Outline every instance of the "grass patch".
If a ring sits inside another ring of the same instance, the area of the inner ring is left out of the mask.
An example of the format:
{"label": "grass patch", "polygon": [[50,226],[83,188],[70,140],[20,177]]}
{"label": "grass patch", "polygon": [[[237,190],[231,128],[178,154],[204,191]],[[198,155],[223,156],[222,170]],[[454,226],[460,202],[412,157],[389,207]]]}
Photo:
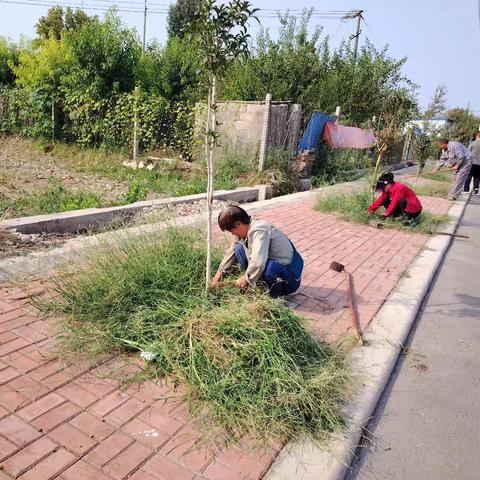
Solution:
{"label": "grass patch", "polygon": [[453,180],[452,179],[453,174],[450,172],[440,172],[436,174],[434,174],[430,172],[426,172],[421,174],[421,177],[424,178],[437,181],[440,182],[449,183]]}
{"label": "grass patch", "polygon": [[[183,162],[174,151],[151,152],[154,156],[167,157],[176,160],[171,164],[166,164],[151,171],[144,169],[133,169],[123,166],[123,161],[129,158],[129,154],[120,152],[110,152],[98,149],[82,149],[74,145],[57,143],[51,155],[75,172],[90,174],[95,174],[110,180],[126,182],[139,186],[146,191],[169,196],[181,196],[206,192],[207,188],[207,170],[205,162]],[[241,154],[226,150],[216,161],[216,171],[215,188],[228,190],[237,188],[241,183],[243,177],[256,170],[255,155]]]}
{"label": "grass patch", "polygon": [[[156,356],[151,372],[187,386],[185,397],[191,413],[209,428],[213,425],[223,429],[229,439],[236,440],[248,431],[256,440],[281,439],[306,435],[320,440],[329,432],[337,430],[342,426],[340,407],[349,383],[342,355],[333,346],[315,341],[304,327],[301,319],[285,306],[260,293],[240,294],[232,285],[206,294],[203,285],[206,252],[203,232],[172,229],[162,234],[151,234],[135,238],[115,236],[117,248],[110,246],[89,254],[84,263],[71,274],[65,273],[53,280],[53,301],[39,305],[45,314],[62,316],[66,328],[65,349],[89,355],[93,352],[144,350],[154,352]],[[217,249],[214,263],[219,264],[220,253]]]}
{"label": "grass patch", "polygon": [[[367,224],[376,219],[380,220],[379,215],[371,215],[367,210],[372,201],[371,192],[365,189],[360,191],[348,194],[344,193],[334,193],[324,196],[319,197],[314,208],[320,212],[338,214],[342,219],[356,223]],[[388,228],[394,228],[427,234],[434,234],[438,231],[439,227],[446,223],[449,219],[448,215],[443,215],[433,214],[423,211],[415,221],[411,222],[405,222],[402,218],[388,219],[382,224]],[[376,211],[381,212],[383,208]]]}
{"label": "grass patch", "polygon": [[408,186],[419,196],[447,197],[450,189],[450,185],[444,182],[436,182],[435,184],[427,185],[418,185],[414,187],[413,185],[407,182],[403,182]]}
{"label": "grass patch", "polygon": [[97,208],[107,206],[103,199],[98,195],[93,193],[82,191],[70,191],[66,189],[58,182],[52,181],[46,189],[37,193],[25,195],[15,200],[10,199],[6,196],[0,197],[0,216],[7,212],[10,217],[16,217],[55,213],[87,208]]}

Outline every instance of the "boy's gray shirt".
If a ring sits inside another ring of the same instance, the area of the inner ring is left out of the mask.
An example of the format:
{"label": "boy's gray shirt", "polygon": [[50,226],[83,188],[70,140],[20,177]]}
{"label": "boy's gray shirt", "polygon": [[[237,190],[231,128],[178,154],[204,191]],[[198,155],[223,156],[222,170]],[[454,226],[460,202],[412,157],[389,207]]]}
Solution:
{"label": "boy's gray shirt", "polygon": [[246,252],[248,260],[248,267],[246,273],[250,286],[254,287],[262,275],[264,271],[267,260],[271,259],[283,265],[288,266],[292,262],[293,254],[293,248],[291,243],[287,236],[280,230],[268,222],[261,220],[252,220],[247,233],[247,239],[245,240],[235,236],[232,244],[226,252],[220,265],[219,270],[226,274],[237,261],[235,255],[234,248],[237,243],[242,245]]}

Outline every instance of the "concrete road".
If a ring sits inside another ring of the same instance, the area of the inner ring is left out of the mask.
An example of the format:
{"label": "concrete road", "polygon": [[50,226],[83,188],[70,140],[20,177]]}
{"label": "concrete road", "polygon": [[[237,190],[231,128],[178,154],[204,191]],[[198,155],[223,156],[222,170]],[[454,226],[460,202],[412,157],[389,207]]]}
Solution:
{"label": "concrete road", "polygon": [[469,235],[470,239],[455,239],[434,284],[429,297],[417,320],[416,329],[410,334],[406,354],[401,357],[380,402],[358,454],[358,460],[345,480],[480,480],[480,198],[473,195],[461,223],[458,233]]}

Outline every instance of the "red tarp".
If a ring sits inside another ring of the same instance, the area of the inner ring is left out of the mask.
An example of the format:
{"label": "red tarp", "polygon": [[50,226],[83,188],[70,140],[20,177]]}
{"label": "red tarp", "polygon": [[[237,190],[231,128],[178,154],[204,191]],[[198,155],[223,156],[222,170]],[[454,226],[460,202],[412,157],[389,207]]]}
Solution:
{"label": "red tarp", "polygon": [[366,130],[355,127],[349,127],[331,123],[326,123],[324,134],[324,142],[334,148],[341,148],[364,149],[372,147],[375,144],[376,140],[373,130]]}

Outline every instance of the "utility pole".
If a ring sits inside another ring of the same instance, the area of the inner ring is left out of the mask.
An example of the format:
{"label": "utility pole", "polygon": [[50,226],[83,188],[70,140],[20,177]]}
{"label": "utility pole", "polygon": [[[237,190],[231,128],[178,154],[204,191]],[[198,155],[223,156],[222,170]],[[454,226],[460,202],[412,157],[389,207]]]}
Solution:
{"label": "utility pole", "polygon": [[147,0],[145,0],[144,12],[144,16],[143,35],[143,52],[145,52],[146,46],[146,31],[147,13]]}
{"label": "utility pole", "polygon": [[355,34],[350,36],[350,40],[355,40],[354,47],[354,60],[356,64],[359,43],[359,39],[361,32],[361,20],[363,19],[362,14],[363,14],[363,10],[357,10],[359,11],[354,11],[348,14],[343,17],[345,19],[357,19],[356,28],[356,32]]}

